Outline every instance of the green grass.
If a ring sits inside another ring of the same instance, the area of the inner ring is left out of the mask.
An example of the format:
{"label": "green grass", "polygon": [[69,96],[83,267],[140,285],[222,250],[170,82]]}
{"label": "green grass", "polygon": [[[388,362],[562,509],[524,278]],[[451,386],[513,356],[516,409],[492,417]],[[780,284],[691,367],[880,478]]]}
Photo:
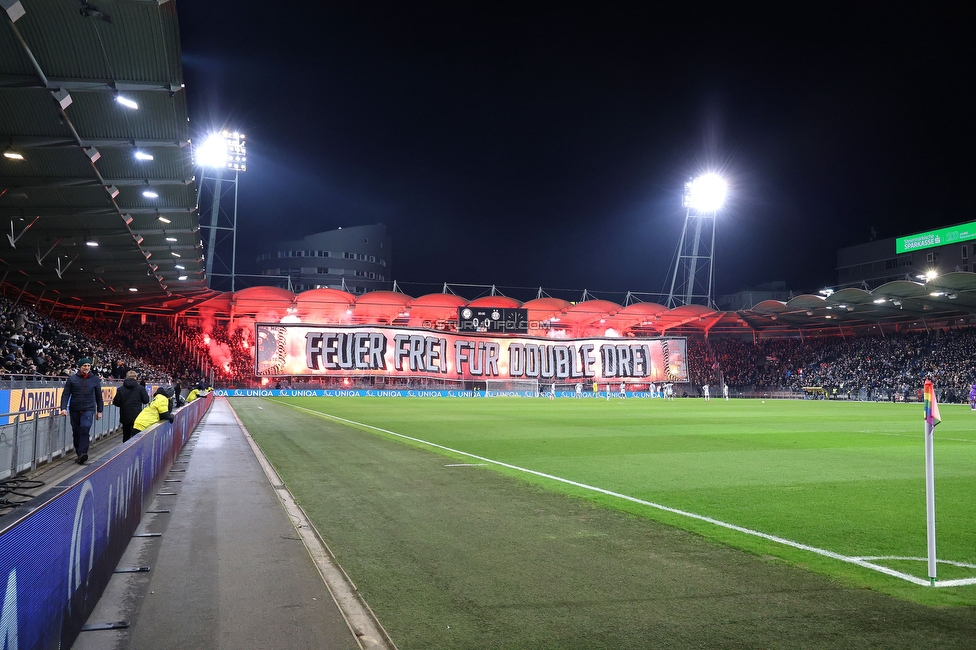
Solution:
{"label": "green grass", "polygon": [[[355,429],[290,406],[326,413],[515,466],[541,472],[851,556],[925,556],[924,465],[921,407],[908,405],[813,402],[611,400],[308,398],[262,400],[232,399],[234,407],[389,629],[409,647],[481,647],[492,634],[524,640],[508,647],[604,647],[603,642],[567,643],[597,630],[620,647],[643,647],[634,635],[624,638],[604,627],[643,623],[638,635],[655,634],[647,608],[662,608],[643,599],[649,583],[697,584],[705,595],[739,582],[774,601],[758,605],[776,613],[783,590],[813,593],[801,606],[815,613],[824,597],[865,613],[897,611],[930,636],[958,629],[959,619],[932,621],[927,617],[950,616],[909,605],[976,605],[976,587],[930,588],[697,520],[499,466],[447,469],[444,465],[473,459],[366,429]],[[942,406],[943,423],[936,429],[937,524],[940,559],[976,564],[976,436],[971,432],[976,416],[964,407]],[[775,628],[741,619],[718,604],[700,611],[695,612],[721,626],[721,631],[679,626],[680,610],[658,624],[689,643],[725,638],[722,647],[780,646]],[[839,631],[824,622],[831,614],[814,615],[808,646],[832,646],[816,634],[840,635],[846,647],[901,646],[897,639],[874,636],[869,622]],[[531,623],[541,636],[526,633],[525,575],[536,573],[545,566],[541,587],[566,591],[561,608],[535,592],[529,598],[539,610]],[[445,639],[435,633],[441,617],[454,620],[470,636]],[[890,560],[885,566],[925,578],[925,562]],[[976,570],[940,565],[940,579],[976,577]],[[865,587],[902,599],[903,606],[894,601],[845,587]],[[595,590],[583,605],[576,596],[582,588]],[[725,550],[716,541],[752,555]],[[602,584],[609,574],[621,584]],[[782,586],[754,585],[767,579]],[[457,461],[436,461],[440,453]]]}

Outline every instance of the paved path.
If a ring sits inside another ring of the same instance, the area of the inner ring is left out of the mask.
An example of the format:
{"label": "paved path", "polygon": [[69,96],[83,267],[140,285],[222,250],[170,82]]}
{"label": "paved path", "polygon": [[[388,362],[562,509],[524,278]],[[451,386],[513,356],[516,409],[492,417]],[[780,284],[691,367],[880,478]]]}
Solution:
{"label": "paved path", "polygon": [[73,647],[82,650],[111,648],[172,649],[304,648],[356,650],[360,647],[249,445],[226,400],[218,399],[197,429],[180,458],[169,478],[182,481],[166,483],[162,492],[175,492],[176,496],[157,496],[151,509],[169,509],[169,514],[145,514],[138,532],[163,533],[159,538],[133,538],[119,566],[150,566],[149,573],[115,573],[88,624],[127,620],[129,629],[82,632]]}

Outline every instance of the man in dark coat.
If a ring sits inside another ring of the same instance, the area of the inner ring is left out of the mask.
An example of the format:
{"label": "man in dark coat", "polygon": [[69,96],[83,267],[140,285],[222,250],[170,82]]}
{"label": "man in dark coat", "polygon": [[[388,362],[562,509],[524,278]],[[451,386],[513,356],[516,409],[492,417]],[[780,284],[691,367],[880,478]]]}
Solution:
{"label": "man in dark coat", "polygon": [[133,435],[133,423],[146,404],[150,404],[150,398],[144,386],[140,385],[135,371],[130,370],[126,374],[124,382],[116,391],[113,403],[120,411],[120,421],[123,432],[123,443],[127,442]]}
{"label": "man in dark coat", "polygon": [[87,460],[90,441],[90,429],[95,419],[102,419],[103,405],[100,380],[91,370],[92,366],[90,358],[80,358],[78,372],[67,377],[61,396],[61,415],[70,415],[73,437],[73,443],[77,456],[76,462],[83,465]]}

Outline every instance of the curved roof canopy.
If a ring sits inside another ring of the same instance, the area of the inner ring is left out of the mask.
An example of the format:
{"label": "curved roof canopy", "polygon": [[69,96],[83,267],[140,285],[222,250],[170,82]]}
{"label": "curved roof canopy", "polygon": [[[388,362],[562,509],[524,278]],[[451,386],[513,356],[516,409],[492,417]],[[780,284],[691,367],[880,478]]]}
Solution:
{"label": "curved roof canopy", "polygon": [[[794,336],[800,333],[816,335],[883,326],[926,327],[976,323],[976,273],[951,273],[924,283],[908,281],[891,282],[871,291],[847,287],[828,296],[804,294],[785,302],[768,300],[737,312],[725,312],[694,304],[669,309],[658,303],[633,303],[624,307],[610,301],[590,300],[574,304],[561,299],[548,297],[531,300],[520,306],[528,311],[531,336],[650,336],[700,334],[755,336]],[[388,324],[446,330],[457,317],[457,308],[464,306],[506,306],[518,302],[504,297],[484,297],[471,301],[450,293],[427,294],[416,298],[397,292],[377,291],[357,296],[333,289],[312,290],[296,295],[284,289],[257,287],[237,292],[230,302],[237,317],[248,317],[247,311],[263,308],[272,322],[286,312],[302,322],[374,324]],[[226,302],[218,295],[194,309],[207,319]]]}

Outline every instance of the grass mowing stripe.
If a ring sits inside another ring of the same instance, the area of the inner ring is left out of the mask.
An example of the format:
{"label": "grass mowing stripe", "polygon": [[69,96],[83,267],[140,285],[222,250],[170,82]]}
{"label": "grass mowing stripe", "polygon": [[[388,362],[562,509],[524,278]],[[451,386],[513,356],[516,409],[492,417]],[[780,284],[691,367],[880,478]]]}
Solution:
{"label": "grass mowing stripe", "polygon": [[[271,400],[292,408],[361,428],[373,430],[389,435],[517,471],[598,493],[707,523],[730,530],[858,566],[882,573],[921,586],[949,587],[956,586],[976,585],[976,577],[960,579],[936,581],[933,586],[930,581],[883,566],[872,563],[861,557],[853,557],[834,552],[698,514],[641,499],[579,482],[462,451],[372,425],[351,420],[330,414],[299,406],[283,401]],[[938,562],[957,566],[969,565],[940,560]]]}

